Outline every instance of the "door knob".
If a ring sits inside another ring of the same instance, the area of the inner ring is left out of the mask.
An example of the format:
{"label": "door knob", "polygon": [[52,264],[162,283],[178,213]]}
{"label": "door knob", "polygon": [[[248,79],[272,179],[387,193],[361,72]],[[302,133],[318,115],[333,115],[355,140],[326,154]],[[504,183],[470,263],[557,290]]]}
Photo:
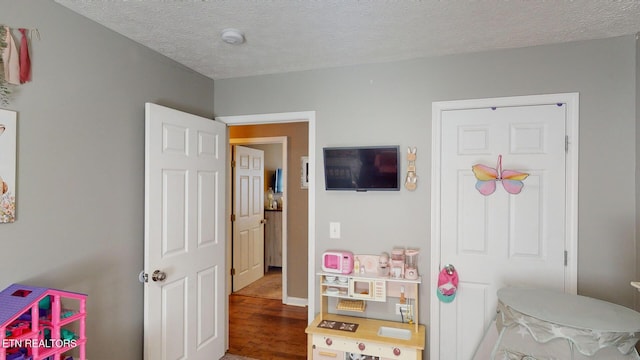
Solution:
{"label": "door knob", "polygon": [[152,275],[152,280],[155,282],[160,281],[164,281],[166,278],[166,273],[159,270],[155,270]]}
{"label": "door knob", "polygon": [[259,222],[262,224],[266,224],[267,222],[267,220],[265,219],[263,219]]}
{"label": "door knob", "polygon": [[447,264],[444,268],[446,271],[448,275],[453,275],[454,271],[455,271],[455,267],[451,264]]}

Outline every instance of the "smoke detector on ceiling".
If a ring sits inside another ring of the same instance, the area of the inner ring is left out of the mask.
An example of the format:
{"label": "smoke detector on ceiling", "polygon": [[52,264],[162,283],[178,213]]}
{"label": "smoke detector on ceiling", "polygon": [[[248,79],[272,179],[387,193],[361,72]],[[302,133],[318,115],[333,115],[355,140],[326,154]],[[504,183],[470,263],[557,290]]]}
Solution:
{"label": "smoke detector on ceiling", "polygon": [[233,45],[239,45],[243,43],[244,43],[245,39],[244,34],[242,31],[235,29],[231,28],[227,28],[222,31],[221,36],[222,40],[226,43]]}

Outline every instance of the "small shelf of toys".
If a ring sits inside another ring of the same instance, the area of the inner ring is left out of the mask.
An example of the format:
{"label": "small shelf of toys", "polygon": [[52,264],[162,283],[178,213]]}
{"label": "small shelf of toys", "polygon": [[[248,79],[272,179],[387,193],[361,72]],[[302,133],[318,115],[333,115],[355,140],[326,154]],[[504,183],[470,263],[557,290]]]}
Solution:
{"label": "small shelf of toys", "polygon": [[48,288],[36,287],[18,284],[13,284],[0,292],[0,360],[73,360],[72,354],[80,360],[85,360],[86,331],[86,295],[77,293]]}

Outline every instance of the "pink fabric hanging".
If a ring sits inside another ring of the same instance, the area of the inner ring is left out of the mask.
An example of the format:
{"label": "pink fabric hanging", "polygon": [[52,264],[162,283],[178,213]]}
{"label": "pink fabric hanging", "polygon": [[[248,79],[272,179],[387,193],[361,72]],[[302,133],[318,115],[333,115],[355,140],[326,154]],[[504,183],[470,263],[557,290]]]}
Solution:
{"label": "pink fabric hanging", "polygon": [[28,46],[28,41],[26,33],[28,29],[20,28],[19,30],[22,35],[21,39],[20,48],[20,83],[25,83],[31,81],[31,66]]}
{"label": "pink fabric hanging", "polygon": [[445,303],[451,303],[455,298],[459,282],[458,274],[456,270],[452,265],[448,265],[443,267],[439,275],[438,280],[438,287],[436,293],[438,299]]}
{"label": "pink fabric hanging", "polygon": [[2,53],[2,57],[4,65],[4,71],[5,81],[10,84],[19,85],[20,83],[20,73],[19,54],[15,43],[12,35],[11,34],[11,29],[7,26],[5,26],[6,31],[6,35],[5,42],[7,46]]}

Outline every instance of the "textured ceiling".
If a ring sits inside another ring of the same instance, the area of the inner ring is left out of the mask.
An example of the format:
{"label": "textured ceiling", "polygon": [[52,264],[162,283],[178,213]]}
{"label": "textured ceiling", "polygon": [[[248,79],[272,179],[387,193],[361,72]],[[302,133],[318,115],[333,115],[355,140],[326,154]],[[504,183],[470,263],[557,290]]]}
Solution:
{"label": "textured ceiling", "polygon": [[[640,0],[598,0],[552,1],[516,0],[457,1],[435,0],[225,0],[193,1],[127,0],[101,1],[55,0],[56,2],[170,58],[212,79],[217,79],[408,59],[504,48],[511,48],[633,34],[640,32]],[[238,28],[246,34],[246,43],[236,47],[222,42],[220,34],[224,28]]]}

